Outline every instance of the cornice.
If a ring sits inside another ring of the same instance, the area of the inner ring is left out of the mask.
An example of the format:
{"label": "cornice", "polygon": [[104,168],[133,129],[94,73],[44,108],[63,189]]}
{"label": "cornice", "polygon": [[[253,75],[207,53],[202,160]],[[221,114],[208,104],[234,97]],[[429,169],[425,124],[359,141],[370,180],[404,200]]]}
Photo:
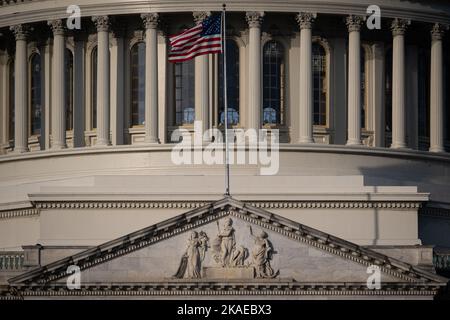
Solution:
{"label": "cornice", "polygon": [[[256,208],[273,209],[327,209],[374,209],[418,209],[422,207],[422,202],[418,201],[327,201],[243,201]],[[129,209],[186,209],[199,208],[210,202],[208,201],[41,201],[35,201],[35,209]]]}
{"label": "cornice", "polygon": [[7,219],[18,218],[25,217],[36,216],[40,214],[40,210],[35,208],[31,208],[33,209],[24,209],[12,210],[0,211],[0,220]]}
{"label": "cornice", "polygon": [[[33,208],[13,209],[0,211],[0,220],[35,216],[39,216],[41,210],[51,210],[78,209],[82,210],[95,209],[191,209],[200,208],[211,202],[209,201],[187,201],[183,200],[173,201],[117,201],[33,201]],[[422,201],[243,201],[256,208],[269,209],[417,209],[422,208]],[[420,210],[421,214],[428,215],[441,216],[450,218],[450,211],[443,209],[432,209],[429,208]]]}
{"label": "cornice", "polygon": [[[374,156],[398,158],[412,160],[441,161],[450,163],[450,153],[436,153],[432,152],[406,149],[402,150],[387,148],[376,147],[358,146],[328,145],[320,144],[310,144],[306,145],[298,144],[280,143],[279,148],[279,152],[296,152],[329,153]],[[0,163],[15,161],[23,161],[46,158],[63,157],[74,155],[110,154],[119,153],[137,153],[160,152],[172,152],[174,144],[163,144],[153,146],[125,145],[121,145],[106,147],[98,147],[94,148],[90,147],[71,149],[69,148],[56,151],[50,150],[35,151],[21,154],[16,154],[12,153],[0,156]],[[89,41],[89,43],[96,40],[95,34]],[[244,150],[248,150],[247,146]],[[200,148],[192,148],[195,150]]]}
{"label": "cornice", "polygon": [[239,282],[225,282],[180,281],[168,283],[112,283],[108,284],[88,283],[81,286],[80,290],[68,290],[65,284],[43,285],[31,285],[11,287],[0,293],[0,300],[10,300],[36,296],[43,297],[75,297],[96,296],[100,297],[115,296],[127,296],[131,297],[152,296],[203,296],[207,295],[214,296],[264,296],[269,297],[280,296],[325,296],[434,296],[440,288],[434,285],[420,284],[390,283],[383,283],[381,289],[377,290],[368,289],[366,283],[294,283],[289,281]]}
{"label": "cornice", "polygon": [[[161,0],[139,1],[133,1],[125,4],[121,1],[100,2],[92,0],[86,1],[82,8],[83,16],[131,14],[139,14],[149,12],[157,12],[161,13],[176,12],[210,11],[221,11],[222,3],[217,1],[167,1]],[[346,15],[351,14],[366,15],[367,2],[351,1],[314,0],[302,2],[289,1],[251,0],[246,1],[230,0],[227,4],[228,12],[237,11],[243,12],[250,11],[283,12],[290,13],[309,11],[320,13]],[[62,7],[55,7],[55,3],[51,1],[30,1],[14,5],[0,6],[0,27],[5,27],[16,23],[29,23],[58,18],[67,18],[66,8],[71,3],[67,0],[59,2]],[[383,18],[401,18],[433,23],[450,23],[450,15],[440,8],[435,9],[418,3],[402,3],[401,1],[387,2],[382,4]]]}

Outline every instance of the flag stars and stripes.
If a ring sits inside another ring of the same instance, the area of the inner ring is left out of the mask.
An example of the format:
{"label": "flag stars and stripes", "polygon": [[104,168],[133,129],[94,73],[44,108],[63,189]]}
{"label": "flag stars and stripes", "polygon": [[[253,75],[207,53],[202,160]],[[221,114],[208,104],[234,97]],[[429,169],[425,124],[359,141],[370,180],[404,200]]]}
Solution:
{"label": "flag stars and stripes", "polygon": [[171,62],[181,62],[192,59],[197,56],[213,53],[222,53],[222,42],[221,15],[217,14],[206,18],[202,23],[179,34],[173,36],[169,38],[171,48],[168,59]]}

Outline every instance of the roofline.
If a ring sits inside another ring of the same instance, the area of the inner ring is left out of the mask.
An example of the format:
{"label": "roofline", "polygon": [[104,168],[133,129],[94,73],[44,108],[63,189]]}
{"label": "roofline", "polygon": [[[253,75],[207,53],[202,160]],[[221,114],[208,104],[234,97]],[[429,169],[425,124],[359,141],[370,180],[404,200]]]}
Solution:
{"label": "roofline", "polygon": [[[65,258],[64,258],[7,280],[11,284],[28,283],[32,282],[45,283],[67,276],[66,271],[68,265],[81,263],[84,270],[108,260],[151,245],[155,242],[169,238],[175,235],[198,226],[220,218],[225,215],[232,214],[242,219],[249,220],[254,219],[256,224],[282,234],[298,241],[302,241],[321,249],[365,265],[376,264],[386,273],[405,280],[416,283],[430,281],[438,285],[445,285],[449,279],[421,269],[399,260],[345,240],[283,217],[260,208],[257,208],[228,196],[222,199],[189,211],[148,227],[139,230]],[[221,210],[222,214],[216,214]]]}

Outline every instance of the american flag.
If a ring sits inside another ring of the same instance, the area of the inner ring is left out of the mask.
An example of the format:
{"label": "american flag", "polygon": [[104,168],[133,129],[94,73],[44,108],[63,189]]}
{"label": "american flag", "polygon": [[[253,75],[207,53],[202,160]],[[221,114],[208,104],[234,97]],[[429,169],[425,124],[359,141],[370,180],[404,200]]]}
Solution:
{"label": "american flag", "polygon": [[168,59],[169,61],[174,63],[189,60],[197,56],[213,53],[222,53],[222,27],[221,29],[222,20],[220,14],[216,14],[205,19],[202,23],[179,34],[169,37],[171,48]]}

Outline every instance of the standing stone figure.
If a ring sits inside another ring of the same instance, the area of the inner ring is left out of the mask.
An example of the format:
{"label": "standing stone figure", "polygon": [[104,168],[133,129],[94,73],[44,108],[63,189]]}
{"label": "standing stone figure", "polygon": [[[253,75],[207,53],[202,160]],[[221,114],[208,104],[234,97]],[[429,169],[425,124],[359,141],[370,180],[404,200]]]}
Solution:
{"label": "standing stone figure", "polygon": [[201,266],[200,253],[199,248],[201,245],[200,239],[198,237],[198,233],[195,231],[193,231],[188,241],[188,247],[186,253],[188,258],[187,271],[187,278],[201,278]]}
{"label": "standing stone figure", "polygon": [[252,250],[252,263],[255,269],[255,274],[256,278],[274,278],[278,275],[278,271],[275,273],[270,264],[270,260],[272,259],[273,249],[271,242],[268,239],[268,234],[262,230],[255,236],[253,235],[252,228],[249,226],[251,236],[254,240],[254,246]]}
{"label": "standing stone figure", "polygon": [[215,258],[216,262],[221,263],[222,267],[226,267],[230,266],[230,260],[236,244],[235,237],[235,230],[232,226],[233,222],[231,218],[227,217],[224,221],[223,227],[221,231],[218,224],[219,231],[218,235],[214,242]]}
{"label": "standing stone figure", "polygon": [[200,249],[199,247],[200,254],[200,258],[201,262],[203,262],[205,258],[207,249],[209,248],[209,239],[207,235],[204,231],[200,231],[199,233]]}
{"label": "standing stone figure", "polygon": [[177,278],[183,278],[186,273],[186,278],[201,278],[201,263],[202,261],[200,251],[202,244],[197,232],[193,231],[190,236],[187,242],[187,248],[185,254],[182,256],[179,267],[174,277]]}

